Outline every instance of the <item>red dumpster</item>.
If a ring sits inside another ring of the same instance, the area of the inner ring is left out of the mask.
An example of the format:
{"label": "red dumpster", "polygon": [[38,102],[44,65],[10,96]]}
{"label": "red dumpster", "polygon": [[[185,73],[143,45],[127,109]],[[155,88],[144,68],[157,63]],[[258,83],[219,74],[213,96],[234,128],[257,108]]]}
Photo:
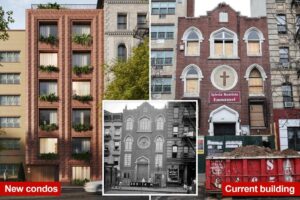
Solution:
{"label": "red dumpster", "polygon": [[271,156],[239,157],[217,156],[208,156],[206,159],[206,191],[209,193],[217,193],[221,192],[221,187],[223,182],[290,182],[300,182],[300,156]]}

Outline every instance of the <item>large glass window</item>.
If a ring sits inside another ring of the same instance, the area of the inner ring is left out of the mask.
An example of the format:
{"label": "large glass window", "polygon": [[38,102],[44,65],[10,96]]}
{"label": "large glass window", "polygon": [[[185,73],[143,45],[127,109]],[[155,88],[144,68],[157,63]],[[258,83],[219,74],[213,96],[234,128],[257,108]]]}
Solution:
{"label": "large glass window", "polygon": [[151,51],[151,65],[157,67],[159,67],[165,65],[172,65],[173,63],[173,57],[174,55],[173,51]]}
{"label": "large glass window", "polygon": [[250,73],[249,77],[249,81],[248,85],[249,89],[249,94],[251,95],[255,95],[264,94],[263,84],[263,80],[261,76],[261,74],[258,69],[254,68]]}
{"label": "large glass window", "polygon": [[12,63],[16,62],[20,62],[20,52],[18,51],[0,51],[0,62],[5,62],[9,63],[14,62]]}
{"label": "large glass window", "polygon": [[1,73],[0,76],[0,84],[20,84],[20,74],[16,73]]}
{"label": "large glass window", "polygon": [[3,128],[19,128],[20,126],[20,117],[0,117],[0,127]]}
{"label": "large glass window", "polygon": [[91,116],[90,115],[90,110],[78,109],[73,109],[72,117],[72,121],[73,125],[82,124],[86,125],[90,125]]}
{"label": "large glass window", "polygon": [[163,152],[163,142],[164,142],[162,137],[157,137],[155,143],[156,146],[155,151],[158,152]]}
{"label": "large glass window", "polygon": [[132,137],[128,137],[130,136],[126,137],[125,142],[125,151],[132,151],[132,147],[133,141]]}
{"label": "large glass window", "polygon": [[86,166],[75,166],[77,167],[72,167],[72,180],[90,180],[90,167]]}
{"label": "large glass window", "polygon": [[124,166],[126,167],[130,167],[131,165],[131,154],[125,154],[124,157]]}
{"label": "large glass window", "polygon": [[172,78],[152,78],[151,85],[152,85],[151,90],[152,88],[152,93],[171,93]]}
{"label": "large glass window", "polygon": [[40,61],[39,59],[40,65],[41,66],[53,66],[57,67],[57,53],[41,53],[39,54],[40,56]]}
{"label": "large glass window", "polygon": [[55,81],[40,81],[39,86],[39,95],[46,95],[53,94],[57,95],[57,82]]}
{"label": "large glass window", "polygon": [[91,94],[90,91],[90,81],[73,81],[72,84],[72,89],[73,95],[77,95],[82,96],[90,95]]}
{"label": "large glass window", "polygon": [[287,28],[286,15],[284,14],[277,14],[276,18],[277,20],[277,25],[278,33],[284,34],[287,33]]}
{"label": "large glass window", "polygon": [[128,118],[126,122],[126,130],[133,130],[133,119],[132,118]]}
{"label": "large glass window", "polygon": [[123,13],[118,13],[117,20],[117,29],[118,29],[122,30],[127,29],[127,14]]}
{"label": "large glass window", "polygon": [[18,176],[19,164],[7,164],[1,163],[0,166],[0,177],[2,177],[3,179],[3,174],[6,173],[9,178],[16,178]]}
{"label": "large glass window", "polygon": [[72,31],[73,35],[81,35],[85,34],[88,35],[91,33],[91,29],[89,24],[74,24],[72,28]]}
{"label": "large glass window", "polygon": [[57,124],[57,110],[55,109],[50,109],[52,110],[48,109],[47,110],[45,109],[41,109],[39,112],[39,124],[42,125],[46,125]]}
{"label": "large glass window", "polygon": [[175,29],[174,25],[164,26],[160,26],[152,25],[151,28],[151,39],[155,40],[160,39],[174,39],[174,35]]}
{"label": "large glass window", "polygon": [[40,138],[39,143],[40,141],[40,149],[39,153],[42,154],[53,153],[57,154],[58,152],[58,139],[56,138]]}
{"label": "large glass window", "polygon": [[263,104],[250,104],[250,123],[251,127],[265,127],[265,121],[264,112],[264,108]]}
{"label": "large glass window", "polygon": [[90,142],[90,138],[73,138],[72,141],[72,149],[73,153],[81,153],[90,152],[90,146],[91,148]]}
{"label": "large glass window", "polygon": [[153,2],[151,3],[152,9],[152,10],[151,14],[154,15],[173,15],[175,14],[176,2]]}
{"label": "large glass window", "polygon": [[40,37],[43,36],[43,37],[47,37],[52,36],[57,37],[57,25],[55,24],[41,24],[39,27],[39,31]]}
{"label": "large glass window", "polygon": [[151,129],[151,123],[150,119],[149,119],[145,117],[145,118],[140,119],[139,122],[139,130],[142,131],[150,131]]}
{"label": "large glass window", "polygon": [[3,106],[3,105],[7,106],[11,106],[20,105],[20,95],[0,95],[0,105]]}
{"label": "large glass window", "polygon": [[163,155],[161,154],[156,154],[155,157],[155,167],[158,168],[162,168],[163,160]]}
{"label": "large glass window", "polygon": [[73,53],[72,62],[73,67],[76,66],[82,67],[85,66],[90,66],[91,64],[91,57],[90,53]]}
{"label": "large glass window", "polygon": [[300,127],[288,127],[288,147],[289,149],[293,149],[297,151],[300,151]]}
{"label": "large glass window", "polygon": [[158,117],[156,121],[156,129],[159,130],[163,130],[164,128],[164,118],[162,117]]}
{"label": "large glass window", "polygon": [[4,150],[19,150],[20,148],[20,139],[18,138],[0,138],[0,147]]}

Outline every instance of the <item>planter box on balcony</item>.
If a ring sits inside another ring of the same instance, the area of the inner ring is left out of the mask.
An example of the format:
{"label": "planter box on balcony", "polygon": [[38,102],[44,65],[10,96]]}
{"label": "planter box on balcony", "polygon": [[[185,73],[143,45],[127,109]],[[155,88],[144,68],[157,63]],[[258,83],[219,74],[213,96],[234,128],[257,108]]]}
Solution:
{"label": "planter box on balcony", "polygon": [[88,74],[92,73],[93,69],[93,67],[86,65],[88,66],[73,66],[72,70],[74,74],[79,75],[84,74]]}
{"label": "planter box on balcony", "polygon": [[39,96],[39,99],[42,101],[47,101],[52,103],[53,102],[57,102],[59,100],[58,95],[57,97],[54,93],[50,93],[52,94],[44,95]]}
{"label": "planter box on balcony", "polygon": [[41,130],[48,132],[54,131],[58,129],[58,128],[57,124],[41,124],[40,127]]}
{"label": "planter box on balcony", "polygon": [[92,126],[88,124],[75,124],[74,126],[73,124],[73,129],[77,132],[83,132],[87,131],[92,130]]}
{"label": "planter box on balcony", "polygon": [[58,159],[58,154],[56,153],[43,153],[39,155],[39,158],[45,160],[54,160]]}
{"label": "planter box on balcony", "polygon": [[82,160],[89,161],[91,158],[91,153],[89,152],[85,152],[81,153],[74,153],[72,154],[72,158],[76,160]]}
{"label": "planter box on balcony", "polygon": [[43,66],[45,65],[40,65],[39,68],[40,71],[43,72],[51,73],[52,72],[58,72],[59,70],[59,68],[55,66],[51,65]]}
{"label": "planter box on balcony", "polygon": [[72,41],[77,44],[84,46],[89,46],[91,45],[93,40],[91,35],[89,34],[83,34],[81,35],[76,35],[72,37]]}
{"label": "planter box on balcony", "polygon": [[83,103],[86,103],[93,100],[92,96],[90,95],[85,95],[83,96],[77,95],[76,94],[72,96],[73,99],[79,101]]}

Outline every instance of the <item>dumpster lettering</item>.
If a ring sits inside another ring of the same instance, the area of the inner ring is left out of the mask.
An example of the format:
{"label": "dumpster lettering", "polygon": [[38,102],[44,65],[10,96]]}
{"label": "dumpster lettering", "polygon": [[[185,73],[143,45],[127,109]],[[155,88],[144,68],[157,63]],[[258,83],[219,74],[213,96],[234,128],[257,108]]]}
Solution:
{"label": "dumpster lettering", "polygon": [[267,161],[267,169],[268,171],[272,171],[274,168],[274,160],[272,159],[268,160]]}
{"label": "dumpster lettering", "polygon": [[251,180],[251,182],[258,182],[258,178],[256,177],[252,177]]}
{"label": "dumpster lettering", "polygon": [[286,159],[283,163],[284,177],[286,182],[292,182],[293,180],[293,176],[292,178],[293,172],[293,168],[290,160],[288,159]]}
{"label": "dumpster lettering", "polygon": [[222,161],[218,160],[217,160],[213,162],[212,161],[211,172],[213,175],[222,175],[224,170],[224,166]]}

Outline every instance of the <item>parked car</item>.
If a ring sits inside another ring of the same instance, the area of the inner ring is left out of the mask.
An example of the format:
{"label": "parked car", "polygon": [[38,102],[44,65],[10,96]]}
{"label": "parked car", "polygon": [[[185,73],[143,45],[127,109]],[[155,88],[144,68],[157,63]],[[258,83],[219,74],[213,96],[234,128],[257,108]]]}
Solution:
{"label": "parked car", "polygon": [[87,182],[84,186],[84,190],[89,193],[93,193],[102,194],[102,181],[90,181],[92,182]]}

